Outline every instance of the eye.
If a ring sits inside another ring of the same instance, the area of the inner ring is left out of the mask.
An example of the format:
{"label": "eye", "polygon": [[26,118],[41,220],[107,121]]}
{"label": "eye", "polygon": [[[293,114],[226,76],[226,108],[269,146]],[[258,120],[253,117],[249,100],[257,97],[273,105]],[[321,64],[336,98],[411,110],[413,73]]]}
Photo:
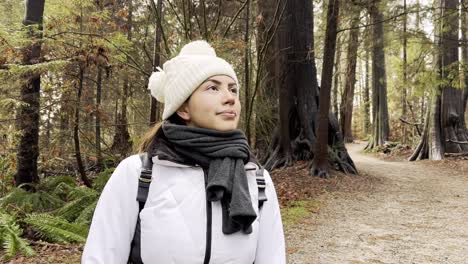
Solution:
{"label": "eye", "polygon": [[210,86],[209,85],[207,89],[209,90],[213,90],[217,91],[218,89],[218,87],[213,85]]}
{"label": "eye", "polygon": [[232,90],[230,91],[236,94],[238,93],[238,88],[237,87],[233,87],[229,90]]}

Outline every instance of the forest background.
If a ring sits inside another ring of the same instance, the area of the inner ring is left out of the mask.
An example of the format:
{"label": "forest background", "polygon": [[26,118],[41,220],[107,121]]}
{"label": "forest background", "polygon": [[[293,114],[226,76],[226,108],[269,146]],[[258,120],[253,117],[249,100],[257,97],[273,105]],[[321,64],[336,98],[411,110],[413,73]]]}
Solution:
{"label": "forest background", "polygon": [[24,1],[4,0],[0,4],[0,201],[0,237],[2,258],[9,259],[17,254],[34,255],[31,243],[84,243],[91,218],[99,194],[116,165],[124,158],[134,153],[143,134],[161,118],[162,106],[151,97],[147,89],[148,79],[166,60],[176,55],[182,46],[192,40],[205,39],[214,46],[219,56],[233,64],[241,83],[242,110],[240,128],[245,132],[254,151],[268,170],[283,168],[305,161],[310,174],[327,178],[331,169],[355,175],[358,171],[343,144],[359,140],[368,141],[367,150],[390,153],[396,149],[411,150],[407,158],[411,160],[466,156],[468,152],[467,116],[468,82],[467,2],[463,0],[336,1],[216,0],[154,0],[56,0]]}

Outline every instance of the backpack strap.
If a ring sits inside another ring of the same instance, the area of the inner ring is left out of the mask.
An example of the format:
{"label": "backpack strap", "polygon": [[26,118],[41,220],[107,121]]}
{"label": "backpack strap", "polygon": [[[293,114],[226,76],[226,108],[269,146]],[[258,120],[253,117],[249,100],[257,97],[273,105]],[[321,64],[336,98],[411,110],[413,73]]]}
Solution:
{"label": "backpack strap", "polygon": [[[148,195],[149,187],[151,183],[152,179],[152,168],[153,164],[150,156],[146,153],[139,154],[142,163],[141,172],[138,181],[138,190],[136,199],[139,204],[139,212],[141,212],[145,205]],[[130,251],[129,258],[127,263],[136,264],[142,264],[141,253],[141,234],[140,217],[138,213],[137,221],[133,238],[130,247]]]}
{"label": "backpack strap", "polygon": [[265,193],[266,185],[264,175],[264,168],[260,166],[260,167],[256,172],[256,179],[258,190],[258,201],[259,211],[263,205],[264,202],[268,200],[266,195]]}
{"label": "backpack strap", "polygon": [[138,189],[137,198],[136,198],[139,203],[139,212],[141,212],[144,207],[145,204],[148,196],[149,187],[151,183],[152,179],[152,168],[153,164],[151,159],[148,155],[147,153],[141,153],[140,156],[142,163],[141,173],[138,182]]}

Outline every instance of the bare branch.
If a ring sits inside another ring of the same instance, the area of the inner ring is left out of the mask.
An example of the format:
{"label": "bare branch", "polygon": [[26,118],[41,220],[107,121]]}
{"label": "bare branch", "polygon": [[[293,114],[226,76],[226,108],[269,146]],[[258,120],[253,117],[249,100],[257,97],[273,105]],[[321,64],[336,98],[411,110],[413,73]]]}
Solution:
{"label": "bare branch", "polygon": [[226,29],[223,35],[223,39],[224,38],[226,37],[228,32],[229,32],[230,28],[237,19],[237,18],[242,11],[246,6],[248,2],[249,1],[245,1],[243,4],[236,13],[235,15]]}
{"label": "bare branch", "polygon": [[417,131],[418,135],[421,136],[421,132],[419,126],[423,124],[419,123],[412,123],[400,117],[399,120],[404,123],[412,126],[415,126]]}
{"label": "bare branch", "polygon": [[219,24],[220,20],[221,11],[222,7],[221,4],[222,6],[222,2],[223,1],[219,0],[217,5],[218,7],[217,18],[214,26],[212,30],[212,32],[215,32]]}
{"label": "bare branch", "polygon": [[[167,41],[164,30],[163,30],[161,17],[159,15],[155,2],[152,0],[150,0],[151,6],[155,15],[157,21],[157,25],[161,33],[163,39],[166,52],[168,55],[171,54]],[[158,0],[161,1],[163,0]]]}

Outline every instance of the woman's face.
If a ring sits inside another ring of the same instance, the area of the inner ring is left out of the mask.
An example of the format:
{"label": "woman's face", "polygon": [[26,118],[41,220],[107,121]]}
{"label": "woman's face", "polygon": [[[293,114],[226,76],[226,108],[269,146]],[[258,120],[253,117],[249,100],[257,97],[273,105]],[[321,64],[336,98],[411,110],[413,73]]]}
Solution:
{"label": "woman's face", "polygon": [[185,120],[188,126],[206,128],[221,131],[227,131],[237,129],[241,108],[238,92],[238,88],[234,80],[230,77],[223,75],[216,75],[209,78],[196,89],[192,94],[189,100],[181,106],[177,112],[178,115]]}

